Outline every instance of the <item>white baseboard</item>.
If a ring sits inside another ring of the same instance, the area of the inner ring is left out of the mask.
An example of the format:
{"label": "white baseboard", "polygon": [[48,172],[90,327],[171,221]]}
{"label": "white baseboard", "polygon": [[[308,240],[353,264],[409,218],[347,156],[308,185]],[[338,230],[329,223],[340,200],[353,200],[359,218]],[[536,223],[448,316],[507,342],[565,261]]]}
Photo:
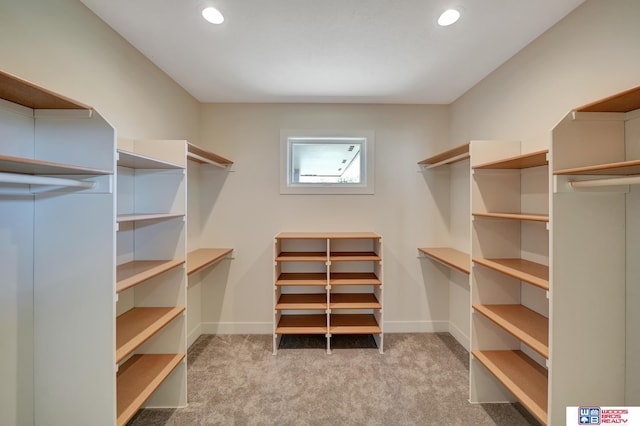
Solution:
{"label": "white baseboard", "polygon": [[238,322],[207,322],[200,324],[201,330],[201,334],[273,334],[273,323],[271,322],[260,323]]}
{"label": "white baseboard", "polygon": [[445,332],[449,332],[449,321],[384,321],[384,333],[412,333]]}
{"label": "white baseboard", "polygon": [[188,348],[192,346],[195,341],[203,334],[202,329],[202,322],[195,327],[192,331],[188,332],[187,339],[187,346]]}
{"label": "white baseboard", "polygon": [[469,353],[470,349],[470,340],[468,336],[464,334],[462,330],[452,323],[449,323],[449,333],[466,349]]}

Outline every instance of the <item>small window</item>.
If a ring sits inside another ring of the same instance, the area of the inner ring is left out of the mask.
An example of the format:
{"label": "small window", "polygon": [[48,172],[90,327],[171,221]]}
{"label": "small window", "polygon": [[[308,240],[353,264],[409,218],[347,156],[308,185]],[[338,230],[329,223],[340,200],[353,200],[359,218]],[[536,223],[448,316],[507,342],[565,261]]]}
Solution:
{"label": "small window", "polygon": [[281,182],[280,189],[282,194],[374,194],[373,177],[373,155],[374,149],[373,132],[369,131],[328,132],[314,131],[282,131],[281,132]]}

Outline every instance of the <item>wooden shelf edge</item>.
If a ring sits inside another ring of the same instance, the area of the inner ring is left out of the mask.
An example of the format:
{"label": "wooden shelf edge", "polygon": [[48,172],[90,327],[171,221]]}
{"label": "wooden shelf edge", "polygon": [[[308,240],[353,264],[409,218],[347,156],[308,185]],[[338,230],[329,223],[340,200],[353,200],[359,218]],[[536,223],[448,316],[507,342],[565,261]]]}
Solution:
{"label": "wooden shelf edge", "polygon": [[374,293],[331,293],[330,296],[329,307],[336,310],[341,309],[382,309],[381,305]]}
{"label": "wooden shelf edge", "polygon": [[214,265],[222,260],[233,252],[233,248],[203,248],[195,250],[188,253],[186,262],[187,266],[187,275],[190,275],[203,269]]}
{"label": "wooden shelf edge", "polygon": [[199,163],[207,163],[209,161],[204,161],[200,158],[203,158],[219,165],[223,167],[228,167],[232,165],[233,161],[202,148],[190,142],[187,142],[188,153],[195,154],[195,156],[188,156],[188,159],[195,161]]}
{"label": "wooden shelf edge", "polygon": [[630,89],[580,107],[576,108],[575,111],[580,112],[629,112],[640,108],[640,86]]}
{"label": "wooden shelf edge", "polygon": [[92,110],[92,107],[86,105],[37,85],[21,78],[6,72],[0,70],[0,98],[32,109],[71,109]]}
{"label": "wooden shelf edge", "polygon": [[303,293],[301,294],[281,294],[275,306],[276,310],[327,310],[327,297],[326,293]]}
{"label": "wooden shelf edge", "polygon": [[381,334],[382,330],[380,326],[377,322],[374,315],[370,314],[331,314],[330,319],[329,334]]}
{"label": "wooden shelf edge", "polygon": [[530,412],[543,424],[547,425],[547,394],[548,382],[546,370],[530,359],[520,351],[503,350],[505,351],[472,351],[472,355],[501,383],[521,402],[526,409]]}
{"label": "wooden shelf edge", "polygon": [[147,169],[151,170],[156,169],[184,169],[185,167],[179,164],[174,163],[158,159],[134,152],[120,149],[117,150],[118,156],[117,166],[135,169]]}
{"label": "wooden shelf edge", "polygon": [[146,355],[135,355],[120,367],[117,376],[117,426],[124,426],[136,413],[162,383],[180,363],[185,358],[185,354],[148,354]]}
{"label": "wooden shelf edge", "polygon": [[542,150],[525,154],[485,163],[474,166],[473,169],[523,169],[528,168],[548,165],[547,153],[550,151],[546,150]]}
{"label": "wooden shelf edge", "polygon": [[499,219],[520,220],[526,221],[545,222],[549,222],[549,215],[536,214],[516,213],[492,213],[474,212],[471,214],[475,217],[482,217]]}
{"label": "wooden shelf edge", "polygon": [[452,248],[442,247],[436,247],[432,248],[428,247],[418,248],[418,250],[426,256],[447,266],[468,275],[470,274],[471,261],[469,254]]}
{"label": "wooden shelf edge", "polygon": [[350,261],[380,261],[381,257],[374,252],[331,252],[329,255],[329,260],[333,262]]}
{"label": "wooden shelf edge", "polygon": [[616,162],[570,168],[558,170],[553,172],[554,175],[576,175],[581,174],[590,175],[596,175],[600,174],[607,175],[635,175],[640,174],[640,160],[627,160],[629,161]]}
{"label": "wooden shelf edge", "polygon": [[116,318],[116,362],[118,363],[161,330],[165,326],[185,311],[185,307],[160,307],[154,308],[144,307],[140,307],[129,310]]}
{"label": "wooden shelf edge", "polygon": [[184,264],[185,260],[144,260],[140,261],[134,261],[123,264],[117,266],[116,271],[117,282],[116,283],[116,293],[119,293],[127,289],[146,281],[172,269]]}
{"label": "wooden shelf edge", "polygon": [[418,162],[418,165],[435,167],[437,165],[441,165],[452,164],[456,162],[463,161],[469,158],[469,151],[470,143],[465,144],[461,145],[429,157],[423,160]]}
{"label": "wooden shelf edge", "polygon": [[524,306],[520,305],[488,305],[472,304],[473,309],[522,342],[547,359],[549,356],[548,335],[549,337],[549,322],[547,318]]}
{"label": "wooden shelf edge", "polygon": [[308,315],[282,315],[275,331],[276,334],[326,334],[328,330],[327,329],[326,314],[312,314]]}
{"label": "wooden shelf edge", "polygon": [[496,259],[474,258],[473,262],[477,264],[528,283],[537,287],[547,290],[550,288],[549,281],[549,266],[521,259],[514,258]]}
{"label": "wooden shelf edge", "polygon": [[141,213],[139,214],[122,214],[117,216],[117,222],[119,223],[139,221],[165,220],[182,217],[186,215],[183,213]]}
{"label": "wooden shelf edge", "polygon": [[86,167],[68,164],[34,159],[22,157],[17,157],[4,155],[0,155],[0,171],[3,172],[34,175],[111,175],[114,171]]}

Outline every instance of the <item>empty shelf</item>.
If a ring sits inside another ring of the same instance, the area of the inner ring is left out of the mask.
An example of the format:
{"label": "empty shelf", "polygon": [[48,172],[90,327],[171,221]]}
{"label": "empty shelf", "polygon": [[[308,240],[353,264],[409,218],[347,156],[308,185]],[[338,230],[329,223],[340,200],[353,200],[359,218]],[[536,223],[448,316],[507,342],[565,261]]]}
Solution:
{"label": "empty shelf", "polygon": [[521,169],[541,166],[548,165],[548,160],[547,158],[548,150],[539,151],[530,153],[490,162],[478,165],[473,167],[475,169]]}
{"label": "empty shelf", "polygon": [[327,316],[323,314],[319,315],[281,315],[276,331],[276,334],[327,334]]}
{"label": "empty shelf", "polygon": [[144,404],[159,386],[180,363],[186,355],[182,354],[147,354],[145,355],[135,355],[119,367],[117,375],[117,426],[124,426]]}
{"label": "empty shelf", "polygon": [[323,286],[327,285],[327,273],[281,273],[278,277],[275,283],[276,286]]}
{"label": "empty shelf", "polygon": [[327,256],[326,252],[282,252],[277,255],[275,260],[282,262],[322,262],[327,261]]}
{"label": "empty shelf", "polygon": [[537,419],[545,425],[547,424],[547,390],[548,382],[546,369],[536,363],[520,351],[472,351],[473,356],[501,382]]}
{"label": "empty shelf", "polygon": [[333,261],[380,261],[381,257],[374,252],[330,252],[330,260]]}
{"label": "empty shelf", "polygon": [[123,214],[117,216],[117,223],[140,221],[153,220],[162,220],[171,219],[179,217],[185,217],[184,213],[142,213],[138,214]]}
{"label": "empty shelf", "polygon": [[74,109],[91,110],[91,107],[83,104],[39,86],[6,72],[0,71],[0,98],[33,109]]}
{"label": "empty shelf", "polygon": [[119,362],[132,352],[184,311],[185,307],[144,307],[142,308],[134,308],[117,317],[116,320],[116,362]]}
{"label": "empty shelf", "polygon": [[161,274],[169,270],[184,264],[184,260],[143,260],[139,261],[134,261],[123,264],[117,266],[116,271],[116,292],[121,292],[129,288]]}
{"label": "empty shelf", "polygon": [[549,266],[517,258],[495,259],[486,259],[478,258],[473,260],[474,263],[478,264],[528,283],[549,291]]}
{"label": "empty shelf", "polygon": [[368,314],[332,314],[330,317],[330,328],[329,330],[331,334],[380,334],[382,331],[376,320],[374,315]]}
{"label": "empty shelf", "polygon": [[202,269],[215,264],[224,258],[234,250],[231,248],[202,248],[189,252],[187,255],[187,275],[192,274]]}
{"label": "empty shelf", "polygon": [[440,165],[453,164],[453,163],[465,160],[469,157],[469,148],[471,144],[467,143],[427,158],[417,163],[421,165],[434,167]]}
{"label": "empty shelf", "polygon": [[124,167],[136,169],[184,169],[184,166],[150,157],[140,154],[128,151],[118,150],[118,158],[117,165],[120,167]]}
{"label": "empty shelf", "polygon": [[519,220],[530,221],[545,222],[549,222],[549,215],[536,214],[516,213],[486,213],[474,212],[473,215],[475,217],[481,217],[502,219]]}
{"label": "empty shelf", "polygon": [[330,286],[355,285],[380,285],[382,284],[379,278],[372,272],[346,272],[342,273],[332,273],[330,276]]}
{"label": "empty shelf", "polygon": [[188,149],[188,153],[187,158],[193,161],[200,163],[214,163],[223,167],[227,167],[233,164],[233,161],[230,160],[206,150],[188,142],[187,145]]}
{"label": "empty shelf", "polygon": [[418,250],[427,256],[443,264],[466,274],[470,274],[470,263],[471,263],[469,254],[452,248],[437,247],[439,248],[418,248]]}
{"label": "empty shelf", "polygon": [[627,161],[610,163],[587,166],[578,167],[554,171],[554,175],[576,175],[580,174],[593,175],[622,175],[627,176],[640,174],[640,160],[631,160]]}
{"label": "empty shelf", "polygon": [[381,305],[374,294],[370,293],[330,293],[330,303],[329,305],[331,309],[381,309]]}
{"label": "empty shelf", "polygon": [[38,160],[28,158],[0,155],[0,171],[2,172],[35,175],[104,175],[113,174],[113,172],[108,170],[98,169],[61,163]]}
{"label": "empty shelf", "polygon": [[277,310],[326,310],[327,306],[327,297],[326,293],[318,294],[310,294],[307,293],[303,294],[281,294],[275,308]]}
{"label": "empty shelf", "polygon": [[275,239],[323,239],[321,240],[330,239],[379,239],[382,237],[376,233],[370,232],[297,232],[283,232],[276,235]]}
{"label": "empty shelf", "polygon": [[481,305],[473,304],[473,308],[512,335],[546,358],[549,357],[548,339],[549,333],[549,319],[522,305]]}

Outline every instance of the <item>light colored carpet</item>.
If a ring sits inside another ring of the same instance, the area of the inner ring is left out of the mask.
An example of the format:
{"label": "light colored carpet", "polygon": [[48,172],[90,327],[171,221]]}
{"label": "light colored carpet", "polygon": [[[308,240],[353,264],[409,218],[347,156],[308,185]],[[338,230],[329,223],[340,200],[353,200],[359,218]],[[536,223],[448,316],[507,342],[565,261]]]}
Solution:
{"label": "light colored carpet", "polygon": [[536,425],[536,421],[517,404],[469,404],[468,399],[468,353],[448,333],[423,334],[385,334],[385,353],[380,355],[371,336],[335,336],[332,340],[332,355],[326,355],[324,338],[320,336],[299,337],[285,336],[277,355],[272,356],[271,335],[239,335],[201,336],[190,349],[188,355],[188,407],[183,409],[142,409],[131,422],[130,426],[173,425],[399,425],[502,425],[507,426]]}

